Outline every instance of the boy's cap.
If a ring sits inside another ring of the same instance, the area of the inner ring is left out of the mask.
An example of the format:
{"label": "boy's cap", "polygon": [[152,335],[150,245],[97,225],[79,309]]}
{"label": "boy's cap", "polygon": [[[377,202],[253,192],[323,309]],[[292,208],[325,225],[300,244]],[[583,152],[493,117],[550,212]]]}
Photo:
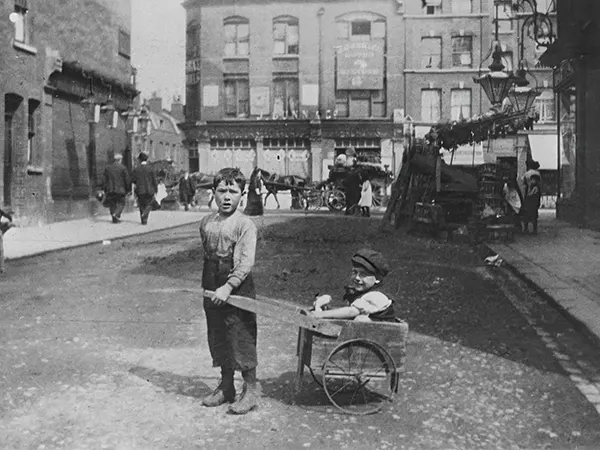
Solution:
{"label": "boy's cap", "polygon": [[376,251],[368,249],[360,249],[352,256],[351,260],[353,263],[361,266],[373,273],[382,277],[386,276],[389,271],[389,267],[385,259],[382,254]]}

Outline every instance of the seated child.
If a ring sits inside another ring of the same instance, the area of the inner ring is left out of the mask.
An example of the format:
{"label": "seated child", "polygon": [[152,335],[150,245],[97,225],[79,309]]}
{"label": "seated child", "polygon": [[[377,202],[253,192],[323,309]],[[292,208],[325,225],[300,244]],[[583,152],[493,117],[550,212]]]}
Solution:
{"label": "seated child", "polygon": [[346,291],[344,298],[350,305],[328,310],[322,308],[331,301],[331,296],[325,295],[318,297],[315,301],[313,315],[320,318],[333,319],[346,319],[362,321],[396,321],[393,301],[377,289],[380,284],[390,270],[382,254],[368,249],[361,249],[355,253],[351,259],[352,263],[352,280]]}

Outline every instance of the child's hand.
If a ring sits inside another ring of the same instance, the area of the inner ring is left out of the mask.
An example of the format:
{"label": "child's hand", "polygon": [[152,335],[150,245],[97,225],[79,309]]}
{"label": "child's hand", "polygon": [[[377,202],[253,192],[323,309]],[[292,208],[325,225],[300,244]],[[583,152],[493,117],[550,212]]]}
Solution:
{"label": "child's hand", "polygon": [[228,284],[224,284],[216,290],[212,299],[214,304],[217,306],[221,306],[222,304],[226,303],[232,291],[232,287]]}
{"label": "child's hand", "polygon": [[322,295],[318,297],[314,300],[313,306],[317,312],[318,311],[324,306],[328,304],[332,301],[332,297],[329,295]]}

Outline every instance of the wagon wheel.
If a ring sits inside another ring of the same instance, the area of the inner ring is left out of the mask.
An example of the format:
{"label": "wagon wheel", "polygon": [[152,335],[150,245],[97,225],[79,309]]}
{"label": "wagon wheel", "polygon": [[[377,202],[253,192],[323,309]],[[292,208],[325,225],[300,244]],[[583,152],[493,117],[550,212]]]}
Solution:
{"label": "wagon wheel", "polygon": [[372,198],[372,207],[378,207],[382,206],[382,203],[383,197],[378,189],[376,191],[374,188]]}
{"label": "wagon wheel", "polygon": [[315,190],[310,190],[306,192],[304,197],[305,207],[306,210],[318,210],[322,207],[323,203],[322,192]]}
{"label": "wagon wheel", "polygon": [[359,339],[354,339],[343,343],[336,347],[329,355],[324,365],[323,374],[323,386],[326,394],[332,404],[345,413],[357,415],[366,415],[380,411],[386,403],[392,401],[397,382],[397,373],[395,365],[389,353],[379,345],[370,341]]}
{"label": "wagon wheel", "polygon": [[337,212],[342,211],[346,204],[346,199],[345,195],[342,191],[338,189],[334,189],[326,193],[327,197],[326,199],[328,208],[332,211]]}

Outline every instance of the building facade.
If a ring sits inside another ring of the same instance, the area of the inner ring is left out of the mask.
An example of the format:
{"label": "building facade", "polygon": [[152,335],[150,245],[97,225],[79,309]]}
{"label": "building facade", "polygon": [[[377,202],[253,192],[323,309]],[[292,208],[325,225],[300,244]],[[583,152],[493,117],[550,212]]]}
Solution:
{"label": "building facade", "polygon": [[[473,78],[487,70],[493,34],[494,0],[409,0],[331,1],[189,0],[183,4],[187,11],[186,122],[182,124],[190,154],[197,155],[200,171],[213,172],[224,166],[239,166],[248,176],[255,165],[271,172],[300,175],[316,181],[327,178],[327,168],[337,155],[351,146],[356,149],[359,160],[378,162],[396,173],[401,163],[406,122],[410,122],[425,132],[439,120],[459,120],[488,111],[490,104]],[[511,52],[517,57],[515,15],[503,9],[503,19],[510,25],[501,38],[508,66],[512,65]],[[542,76],[551,79],[552,70],[540,69]]]}
{"label": "building facade", "polygon": [[59,6],[56,1],[4,0],[0,3],[0,13],[5,21],[0,30],[0,106],[0,159],[2,166],[0,173],[0,204],[13,211],[21,224],[34,224],[66,219],[90,214],[93,194],[106,162],[117,152],[130,152],[126,121],[119,112],[125,111],[136,94],[133,84],[130,59],[131,7],[130,0],[61,1]]}
{"label": "building facade", "polygon": [[146,101],[145,107],[148,111],[147,129],[132,134],[134,155],[144,152],[148,154],[150,161],[164,160],[170,161],[176,171],[182,171],[190,170],[190,162],[195,161],[189,158],[188,150],[183,144],[183,134],[179,128],[178,124],[184,121],[184,107],[178,100],[174,100],[171,105],[171,110],[163,109],[163,99],[155,96]]}
{"label": "building facade", "polygon": [[558,25],[558,39],[541,58],[544,64],[554,68],[554,88],[558,97],[559,129],[563,162],[560,173],[561,183],[560,199],[557,206],[557,217],[587,228],[600,230],[600,130],[597,123],[600,113],[600,4],[593,0],[583,0],[576,2],[565,0],[556,0]]}

